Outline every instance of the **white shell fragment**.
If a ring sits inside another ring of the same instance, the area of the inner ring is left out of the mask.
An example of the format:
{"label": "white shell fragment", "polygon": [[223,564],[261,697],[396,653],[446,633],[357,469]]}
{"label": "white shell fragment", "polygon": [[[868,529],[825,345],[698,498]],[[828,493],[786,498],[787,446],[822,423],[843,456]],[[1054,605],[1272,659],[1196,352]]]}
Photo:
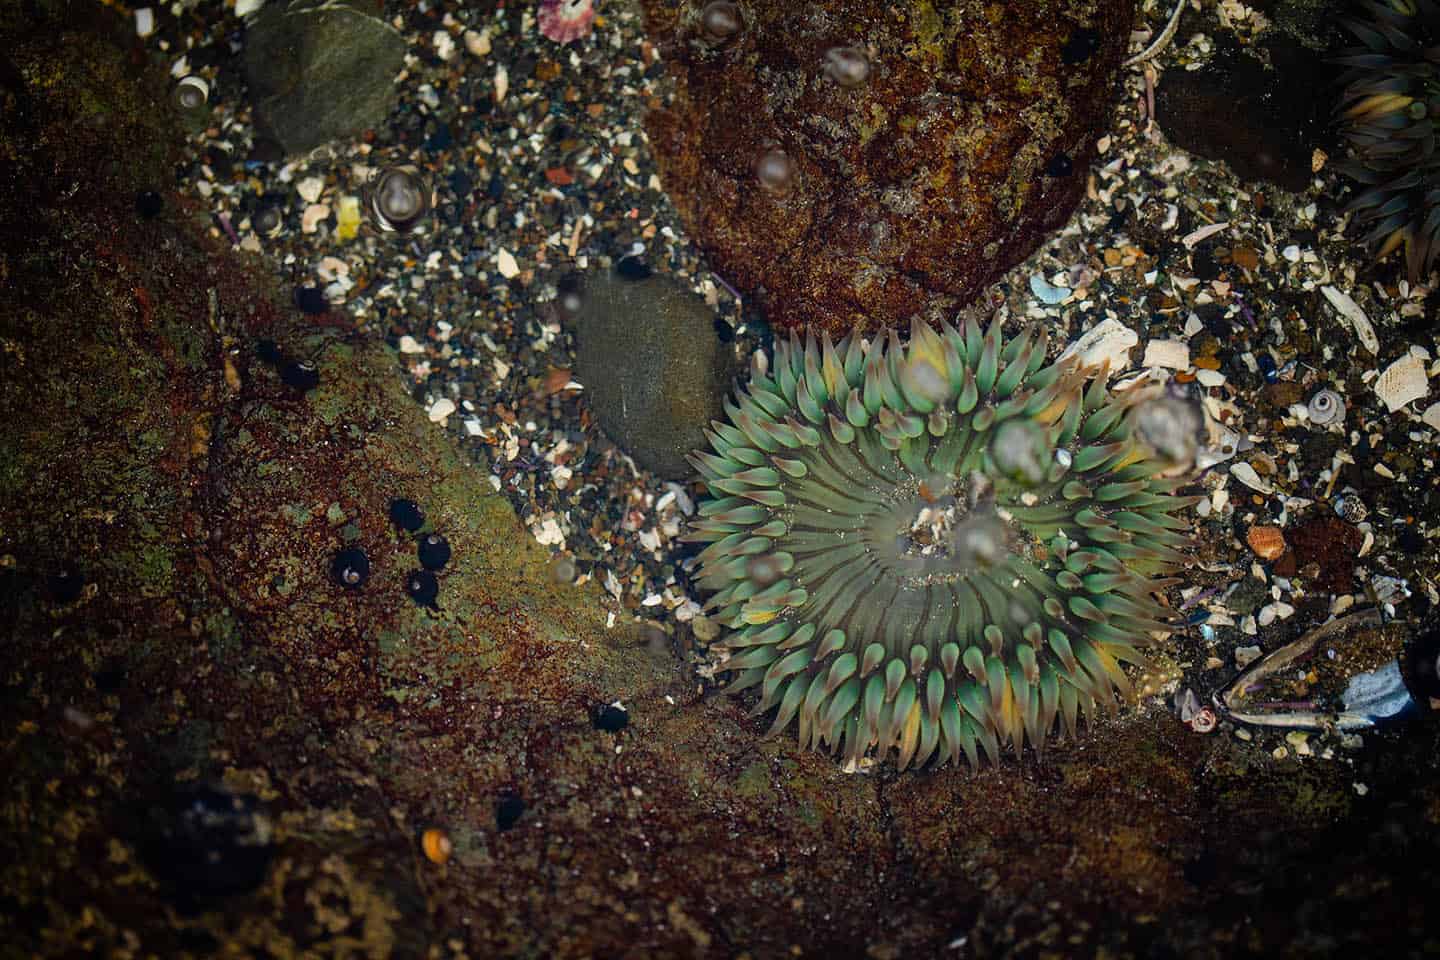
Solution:
{"label": "white shell fragment", "polygon": [[1230,225],[1227,220],[1217,223],[1205,225],[1193,231],[1182,238],[1182,243],[1188,248],[1192,248],[1197,244],[1209,237],[1227,229]]}
{"label": "white shell fragment", "polygon": [[1086,367],[1098,367],[1108,361],[1111,375],[1129,367],[1129,351],[1139,343],[1138,333],[1116,320],[1108,318],[1084,334],[1061,354],[1060,359],[1078,354],[1082,365]]}
{"label": "white shell fragment", "polygon": [[153,8],[145,7],[134,10],[136,34],[141,38],[150,36],[155,31],[155,20]]}
{"label": "white shell fragment", "polygon": [[1380,345],[1373,326],[1365,313],[1352,298],[1335,287],[1327,285],[1320,290],[1330,303],[1352,326],[1363,347],[1372,355],[1378,355]]}
{"label": "white shell fragment", "polygon": [[1271,486],[1259,476],[1255,469],[1247,462],[1242,461],[1232,464],[1229,470],[1231,475],[1244,485],[1261,493],[1268,494],[1272,492]]}
{"label": "white shell fragment", "polygon": [[1421,399],[1428,395],[1428,384],[1423,360],[1413,354],[1408,354],[1393,363],[1379,376],[1374,385],[1375,392],[1386,405],[1389,412],[1395,412],[1414,400]]}
{"label": "white shell fragment", "polygon": [[1250,645],[1252,646],[1239,647],[1234,651],[1234,655],[1236,666],[1242,669],[1257,660],[1262,654],[1261,648],[1257,645]]}
{"label": "white shell fragment", "polygon": [[454,56],[456,48],[453,39],[446,30],[435,30],[432,37],[432,42],[436,55],[443,61],[449,62]]}
{"label": "white shell fragment", "polygon": [[1046,280],[1043,275],[1036,273],[1030,276],[1029,283],[1032,292],[1039,300],[1048,305],[1060,304],[1072,294],[1070,289],[1053,285]]}
{"label": "white shell fragment", "polygon": [[307,203],[312,204],[318,202],[324,187],[324,178],[317,176],[311,176],[296,182],[296,190]]}
{"label": "white shell fragment", "polygon": [[1422,415],[1422,421],[1435,430],[1440,431],[1440,402],[1430,406]]}
{"label": "white shell fragment", "polygon": [[507,279],[513,278],[519,274],[520,270],[517,262],[515,258],[508,250],[501,248],[498,252],[496,258],[497,268],[503,277]]}
{"label": "white shell fragment", "polygon": [[325,204],[312,204],[307,206],[302,215],[301,224],[303,233],[308,234],[315,232],[318,223],[328,217],[331,212],[330,207]]}
{"label": "white shell fragment", "polygon": [[497,66],[493,82],[493,100],[497,105],[503,102],[507,94],[509,81],[507,68],[502,64]]}
{"label": "white shell fragment", "polygon": [[453,400],[446,398],[441,398],[431,405],[427,412],[427,415],[430,421],[436,423],[443,423],[456,409],[456,405]]}
{"label": "white shell fragment", "polygon": [[1176,370],[1186,370],[1190,366],[1189,345],[1182,341],[1172,340],[1152,340],[1147,343],[1142,367],[1160,367]]}
{"label": "white shell fragment", "polygon": [[473,56],[479,57],[487,55],[491,52],[490,34],[488,30],[477,32],[473,30],[466,30],[463,35],[463,41],[468,52]]}
{"label": "white shell fragment", "polygon": [[1197,469],[1204,470],[1230,459],[1238,452],[1240,437],[1236,432],[1219,424],[1207,416],[1208,444],[1197,453],[1196,462]]}

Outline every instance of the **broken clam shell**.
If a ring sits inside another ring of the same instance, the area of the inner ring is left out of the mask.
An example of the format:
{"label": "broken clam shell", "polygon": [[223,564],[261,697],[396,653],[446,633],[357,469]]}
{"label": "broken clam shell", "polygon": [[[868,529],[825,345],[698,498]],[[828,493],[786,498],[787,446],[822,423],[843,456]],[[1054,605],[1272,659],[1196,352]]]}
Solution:
{"label": "broken clam shell", "polygon": [[1330,621],[1254,662],[1214,699],[1232,719],[1255,725],[1285,728],[1363,730],[1404,715],[1418,708],[1401,668],[1409,629],[1400,621],[1385,622],[1379,609],[1373,608]]}

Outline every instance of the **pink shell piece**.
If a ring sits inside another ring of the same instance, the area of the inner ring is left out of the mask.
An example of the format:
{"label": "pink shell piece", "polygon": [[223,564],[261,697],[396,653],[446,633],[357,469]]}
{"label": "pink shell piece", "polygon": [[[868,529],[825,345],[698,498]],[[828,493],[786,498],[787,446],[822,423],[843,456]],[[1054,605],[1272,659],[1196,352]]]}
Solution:
{"label": "pink shell piece", "polygon": [[542,0],[537,18],[541,33],[550,40],[560,43],[568,43],[590,33],[596,13],[595,0]]}

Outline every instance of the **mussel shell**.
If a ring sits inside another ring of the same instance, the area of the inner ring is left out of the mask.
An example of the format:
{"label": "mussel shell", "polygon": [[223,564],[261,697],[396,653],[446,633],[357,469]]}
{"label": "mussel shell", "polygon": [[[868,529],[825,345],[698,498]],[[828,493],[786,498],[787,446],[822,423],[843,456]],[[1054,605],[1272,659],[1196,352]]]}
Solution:
{"label": "mussel shell", "polygon": [[1372,608],[1330,621],[1254,662],[1214,697],[1217,704],[1234,720],[1253,725],[1287,728],[1356,730],[1370,728],[1414,710],[1416,704],[1399,666],[1409,630],[1402,621],[1385,622],[1379,609]]}

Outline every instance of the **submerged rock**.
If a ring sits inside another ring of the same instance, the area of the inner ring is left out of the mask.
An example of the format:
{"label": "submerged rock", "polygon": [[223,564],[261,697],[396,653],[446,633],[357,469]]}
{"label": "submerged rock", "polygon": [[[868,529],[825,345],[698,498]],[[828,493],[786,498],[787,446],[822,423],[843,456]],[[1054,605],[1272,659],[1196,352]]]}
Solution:
{"label": "submerged rock", "polygon": [[673,70],[677,91],[671,108],[653,113],[647,122],[665,186],[689,230],[727,281],[759,295],[772,321],[785,328],[811,324],[841,331],[857,326],[892,326],[917,312],[962,304],[1023,258],[1070,215],[1080,196],[1134,13],[1130,0],[1013,4],[967,0],[947,5],[840,0],[803,4],[767,0],[743,5],[736,28],[716,33],[705,14],[717,5],[648,3],[648,29]]}
{"label": "submerged rock", "polygon": [[672,279],[656,276],[633,280],[607,273],[586,277],[577,315],[577,370],[593,413],[602,429],[642,467],[668,478],[687,477],[692,471],[684,456],[705,444],[703,427],[723,416],[722,399],[733,373],[730,351],[714,336],[714,313],[704,302]]}
{"label": "submerged rock", "polygon": [[247,893],[257,888],[265,877],[274,853],[273,828],[257,797],[214,787],[202,786],[176,790],[150,811],[147,829],[140,846],[147,864],[166,885],[182,908],[190,908],[200,901]]}
{"label": "submerged rock", "polygon": [[295,0],[267,5],[246,29],[244,64],[258,126],[291,153],[304,152],[333,139],[348,137],[383,122],[395,100],[394,78],[403,64],[406,44],[400,34],[383,20],[371,15],[380,5],[359,0]]}
{"label": "submerged rock", "polygon": [[1156,120],[1167,138],[1176,145],[1208,159],[1225,162],[1240,179],[1269,181],[1294,192],[1305,189],[1310,181],[1312,152],[1321,140],[1332,101],[1328,93],[1332,71],[1316,54],[1295,44],[1276,39],[1265,52],[1269,65],[1237,49],[1222,50],[1212,61],[1197,71],[1168,70],[1156,90]]}

